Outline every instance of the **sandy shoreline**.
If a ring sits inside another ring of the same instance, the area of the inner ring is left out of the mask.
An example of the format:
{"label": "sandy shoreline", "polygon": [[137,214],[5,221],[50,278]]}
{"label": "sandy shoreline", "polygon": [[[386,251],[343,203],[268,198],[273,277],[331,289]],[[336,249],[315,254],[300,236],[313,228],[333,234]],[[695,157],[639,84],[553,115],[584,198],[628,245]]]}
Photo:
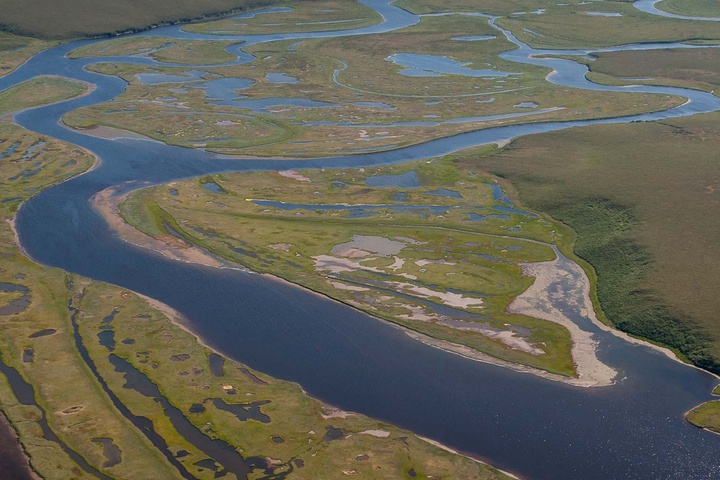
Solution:
{"label": "sandy shoreline", "polygon": [[[409,336],[425,344],[469,359],[502,367],[579,387],[597,387],[613,385],[618,372],[601,362],[596,355],[598,345],[592,334],[581,329],[570,319],[551,304],[552,294],[548,288],[560,279],[573,280],[576,297],[573,303],[581,305],[583,315],[599,328],[631,343],[652,348],[681,363],[697,368],[682,361],[670,350],[630,336],[603,323],[598,319],[590,298],[590,281],[581,266],[563,257],[570,267],[563,270],[558,264],[562,261],[559,257],[554,261],[528,264],[523,265],[524,274],[537,278],[532,286],[522,294],[515,298],[508,308],[508,312],[522,314],[557,323],[567,328],[572,338],[572,355],[578,374],[577,378],[552,373],[533,367],[502,360],[462,345],[438,339],[416,332],[397,324],[374,316],[378,320],[399,329]],[[97,193],[92,199],[92,204],[122,240],[141,248],[149,250],[174,260],[217,268],[230,268],[252,272],[243,266],[224,259],[182,240],[168,235],[167,241],[161,241],[143,233],[126,223],[119,214],[117,206],[128,194],[118,195],[114,186]],[[345,303],[272,274],[251,272],[345,305]],[[189,329],[182,316],[164,304],[156,302],[179,321],[175,323],[194,335],[200,343],[207,347],[206,343]],[[150,302],[157,301],[138,294]]]}
{"label": "sandy shoreline", "polygon": [[569,331],[572,341],[572,356],[578,376],[572,383],[581,386],[604,386],[613,384],[618,372],[603,363],[597,357],[597,343],[592,333],[583,330],[562,311],[553,304],[553,299],[559,294],[552,290],[562,282],[570,292],[565,292],[564,298],[570,306],[579,309],[584,316],[595,315],[590,298],[589,280],[580,266],[559,256],[555,260],[547,262],[533,263],[522,265],[524,275],[534,277],[535,281],[526,291],[516,297],[508,307],[508,312],[546,320],[563,326]]}
{"label": "sandy shoreline", "polygon": [[[171,259],[218,268],[233,268],[229,261],[223,261],[202,249],[175,241],[173,236],[167,243],[144,234],[126,223],[119,214],[117,206],[128,194],[117,195],[115,188],[111,187],[96,194],[91,203],[106,220],[110,226],[123,240],[136,246],[154,251]],[[584,387],[610,385],[615,371],[604,371],[604,375],[584,375],[579,378],[574,378],[552,373],[536,368],[499,359],[462,345],[434,338],[411,330],[389,321],[373,317],[399,329],[412,338],[426,344],[470,359],[504,367],[520,372],[532,374],[547,379]],[[587,372],[594,371],[603,372],[602,368],[596,364],[593,341],[592,347],[582,355],[577,355],[578,371]],[[296,288],[301,288],[314,294],[333,301],[338,301],[325,295],[271,274],[264,273],[260,275]],[[172,315],[182,318],[177,312],[158,302],[164,308]],[[581,334],[576,334],[572,340],[583,341],[582,345],[588,344]],[[191,332],[183,321],[174,322]],[[150,302],[155,300],[144,297]],[[578,332],[582,331],[575,326]],[[200,340],[203,345],[208,346]]]}
{"label": "sandy shoreline", "polygon": [[145,234],[126,223],[119,213],[118,206],[126,197],[129,193],[118,195],[116,187],[110,187],[95,194],[90,200],[93,207],[99,212],[109,225],[111,230],[115,231],[122,240],[138,247],[151,250],[173,260],[219,268],[229,266],[228,262],[222,260],[218,257],[181,239],[169,235],[161,240],[155,238]]}

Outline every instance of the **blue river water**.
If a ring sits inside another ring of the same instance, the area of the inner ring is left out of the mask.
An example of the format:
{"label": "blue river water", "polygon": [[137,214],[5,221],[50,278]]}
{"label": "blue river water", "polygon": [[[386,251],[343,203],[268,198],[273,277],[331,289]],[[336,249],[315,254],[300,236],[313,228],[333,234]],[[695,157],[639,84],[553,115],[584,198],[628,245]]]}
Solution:
{"label": "blue river water", "polygon": [[[685,423],[683,412],[708,399],[718,379],[706,373],[679,363],[647,347],[630,344],[598,328],[577,314],[574,319],[581,328],[596,333],[600,359],[620,371],[619,380],[613,387],[579,388],[467,359],[421,344],[397,329],[356,310],[269,278],[240,270],[212,268],[175,262],[121,241],[91,207],[88,199],[106,187],[121,186],[124,190],[217,172],[372,166],[423,159],[518,136],[589,125],[658,120],[720,110],[720,99],[707,93],[679,88],[600,86],[585,80],[586,67],[571,61],[531,57],[545,53],[583,54],[591,52],[534,50],[516,39],[511,33],[497,29],[519,48],[501,55],[508,60],[545,66],[556,71],[547,80],[573,88],[613,92],[626,91],[680,95],[690,100],[681,106],[662,112],[591,121],[549,122],[490,128],[449,137],[387,152],[297,160],[245,160],[153,142],[95,138],[63,127],[58,120],[68,111],[116,98],[127,86],[122,79],[91,73],[83,67],[108,59],[67,59],[66,53],[96,40],[80,41],[46,50],[0,80],[0,92],[29,78],[48,73],[90,82],[97,87],[87,96],[18,113],[14,120],[25,128],[85,147],[103,160],[95,170],[44,191],[24,204],[16,216],[21,247],[36,261],[137,291],[166,303],[186,315],[194,332],[223,353],[267,374],[300,383],[310,394],[343,409],[360,412],[409,429],[528,479],[704,479],[720,477],[720,438]],[[229,37],[246,45],[277,40],[360,35],[391,31],[418,23],[419,18],[382,0],[362,0],[383,15],[382,24],[346,31]],[[173,25],[140,34],[195,39],[218,39],[215,35],[190,34]],[[668,48],[668,44],[623,46],[614,50]],[[115,57],[111,60],[155,64],[149,58]],[[237,62],[253,61],[248,54],[241,54]]]}

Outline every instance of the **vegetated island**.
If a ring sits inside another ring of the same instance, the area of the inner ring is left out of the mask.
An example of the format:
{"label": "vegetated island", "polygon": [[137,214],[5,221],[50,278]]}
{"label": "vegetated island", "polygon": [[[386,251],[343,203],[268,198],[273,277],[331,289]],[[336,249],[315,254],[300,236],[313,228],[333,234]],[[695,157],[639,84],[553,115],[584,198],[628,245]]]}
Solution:
{"label": "vegetated island", "polygon": [[[476,460],[454,453],[403,430],[353,413],[340,411],[307,396],[298,385],[277,380],[224,357],[206,347],[184,329],[181,317],[169,308],[125,290],[35,264],[19,251],[11,224],[13,214],[24,200],[53,184],[89,169],[95,159],[82,149],[25,130],[4,121],[0,125],[0,186],[0,235],[3,239],[0,254],[0,399],[3,414],[12,422],[34,471],[46,478],[214,478],[221,472],[229,478],[328,478],[366,473],[374,478],[447,477],[501,479],[510,477]],[[12,430],[2,429],[2,436],[12,440]]]}
{"label": "vegetated island", "polygon": [[[450,157],[400,166],[330,170],[313,170],[215,175],[148,188],[118,198],[109,190],[96,197],[95,204],[126,240],[187,260],[208,263],[194,245],[258,272],[272,274],[404,327],[410,334],[426,342],[466,356],[508,366],[577,385],[594,386],[611,384],[616,373],[597,359],[592,335],[579,329],[562,310],[552,305],[550,287],[568,275],[579,292],[587,292],[574,300],[584,315],[593,315],[589,282],[579,265],[562,262],[556,244],[568,249],[564,226],[514,204],[494,178],[474,168],[462,169]],[[126,230],[123,220],[149,236]]]}

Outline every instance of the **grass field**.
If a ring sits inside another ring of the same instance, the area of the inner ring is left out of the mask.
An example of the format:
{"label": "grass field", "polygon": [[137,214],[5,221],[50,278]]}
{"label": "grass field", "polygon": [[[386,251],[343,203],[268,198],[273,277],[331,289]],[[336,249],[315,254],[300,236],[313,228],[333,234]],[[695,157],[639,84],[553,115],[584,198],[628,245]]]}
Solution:
{"label": "grass field", "polygon": [[50,103],[74,97],[83,93],[87,90],[86,86],[78,83],[65,80],[61,78],[51,77],[43,76],[45,77],[38,77],[18,85],[0,93],[0,115],[10,112],[43,104]]}
{"label": "grass field", "polygon": [[720,400],[707,402],[693,409],[687,413],[686,417],[689,422],[701,428],[706,428],[716,433],[720,434]]}
{"label": "grass field", "polygon": [[220,40],[216,41],[208,40],[203,41],[181,40],[159,37],[126,37],[88,45],[75,50],[68,55],[72,58],[136,55],[151,57],[161,62],[194,65],[210,65],[227,63],[236,60],[236,55],[229,53],[226,48],[239,42]]}
{"label": "grass field", "polygon": [[[475,0],[451,0],[447,1],[439,0],[399,0],[394,4],[416,14],[438,13],[445,12],[470,12],[481,11],[488,14],[500,16],[522,11],[533,11],[543,7],[554,6],[557,2],[549,0],[484,0],[481,5]],[[563,3],[574,4],[579,3],[576,1],[569,1]]]}
{"label": "grass field", "polygon": [[[562,243],[558,226],[540,217],[518,213],[497,216],[506,204],[496,198],[498,187],[492,178],[470,169],[461,171],[450,158],[395,167],[330,171],[310,171],[283,176],[273,173],[227,174],[174,183],[134,193],[120,207],[124,219],[147,234],[171,241],[167,225],[187,240],[258,271],[273,274],[432,337],[463,345],[498,358],[569,376],[575,375],[568,333],[564,327],[535,318],[506,313],[511,300],[532,285],[532,279],[524,276],[518,264],[553,260],[554,254],[548,246],[527,241]],[[386,175],[407,175],[420,177],[418,187],[371,187],[365,183]],[[308,204],[316,206],[283,209],[283,204]],[[351,205],[378,205],[354,210]],[[382,253],[387,242],[394,253]],[[287,243],[277,243],[277,238],[293,239]],[[414,211],[401,210],[415,204]],[[482,220],[471,220],[478,215],[487,217]],[[511,338],[498,334],[505,330]],[[449,307],[455,314],[444,312]]]}
{"label": "grass field", "polygon": [[675,347],[696,364],[716,372],[720,371],[720,328],[716,314],[720,306],[716,293],[720,287],[716,266],[720,263],[719,225],[720,211],[720,167],[716,160],[719,114],[710,114],[664,123],[598,126],[518,139],[502,153],[482,160],[480,165],[510,180],[528,205],[570,225],[578,234],[576,253],[591,263],[598,273],[598,294],[603,309],[609,320],[622,330]]}
{"label": "grass field", "polygon": [[272,33],[344,30],[364,27],[379,23],[382,19],[380,15],[370,8],[351,0],[311,0],[313,1],[290,2],[286,1],[272,3],[277,7],[286,7],[285,11],[259,15],[245,19],[228,19],[204,23],[189,24],[185,29],[191,32],[214,34],[263,34]]}
{"label": "grass field", "polygon": [[[602,83],[616,83],[627,84],[629,81],[622,78],[633,78],[631,83],[678,86],[709,91],[717,91],[720,87],[720,49],[713,48],[688,50],[680,49],[673,50],[667,49],[641,52],[637,51],[598,53],[596,60],[587,62],[590,69],[589,79]],[[617,77],[614,82],[610,77]]]}
{"label": "grass field", "polygon": [[520,39],[535,47],[556,48],[592,48],[634,43],[659,42],[720,42],[720,31],[714,22],[701,22],[666,18],[641,12],[633,7],[630,2],[610,2],[547,6],[543,14],[514,14],[499,20],[498,24],[513,31]]}
{"label": "grass field", "polygon": [[68,3],[60,3],[50,0],[25,0],[21,2],[10,0],[0,0],[0,28],[9,33],[47,39],[64,39],[88,36],[98,36],[145,29],[155,25],[202,19],[209,15],[215,15],[254,8],[271,4],[273,0],[157,0],[150,2],[139,0],[78,0]]}
{"label": "grass field", "polygon": [[[639,42],[693,41],[709,41],[715,43],[720,41],[717,25],[712,22],[697,22],[666,18],[641,12],[633,7],[630,1],[585,2],[580,0],[557,2],[553,0],[488,0],[481,2],[473,0],[400,0],[394,4],[416,14],[452,12],[479,12],[503,17],[497,23],[510,29],[518,38],[535,47],[560,48],[600,47]],[[715,0],[666,0],[657,5],[662,9],[683,15],[720,17],[720,7]]]}
{"label": "grass field", "polygon": [[11,34],[0,32],[0,76],[6,75],[37,53],[42,50],[54,45],[56,42],[43,41]]}
{"label": "grass field", "polygon": [[664,11],[681,15],[689,16],[710,17],[720,18],[720,4],[714,0],[664,0],[655,5],[656,7]]}
{"label": "grass field", "polygon": [[[202,68],[203,78],[158,85],[141,85],[135,75],[146,73],[178,74],[188,70],[121,64],[101,64],[90,68],[103,73],[120,76],[131,83],[125,93],[113,101],[71,112],[63,119],[69,125],[84,128],[105,125],[128,130],[169,143],[188,147],[201,146],[220,153],[271,156],[319,156],[331,151],[346,153],[393,148],[479,128],[505,124],[556,119],[560,120],[601,117],[650,111],[676,105],[683,100],[663,95],[641,95],[625,93],[588,92],[555,86],[545,81],[547,69],[498,60],[497,53],[513,48],[511,43],[500,37],[483,41],[482,48],[469,48],[468,43],[451,39],[464,34],[497,35],[482,17],[425,17],[419,25],[366,39],[353,37],[328,40],[285,41],[252,46],[246,49],[258,59],[250,64],[225,67]],[[469,64],[469,68],[514,73],[508,76],[482,77],[454,75],[411,77],[397,73],[403,68],[386,59],[397,52],[444,56]],[[167,39],[118,39],[78,50],[73,55],[135,53],[167,45]],[[250,79],[252,84],[235,92],[238,101],[220,102],[209,100],[203,89],[208,82],[230,78]],[[289,106],[281,103],[262,110],[243,108],[240,96],[253,101],[276,97],[326,102],[326,107]],[[298,80],[294,83],[271,83],[266,75],[281,72]],[[491,115],[510,115],[493,120],[471,119]],[[457,123],[442,123],[458,117],[469,120]],[[171,47],[151,54],[169,55]],[[216,45],[214,52],[226,53]],[[422,121],[419,125],[403,123]]]}

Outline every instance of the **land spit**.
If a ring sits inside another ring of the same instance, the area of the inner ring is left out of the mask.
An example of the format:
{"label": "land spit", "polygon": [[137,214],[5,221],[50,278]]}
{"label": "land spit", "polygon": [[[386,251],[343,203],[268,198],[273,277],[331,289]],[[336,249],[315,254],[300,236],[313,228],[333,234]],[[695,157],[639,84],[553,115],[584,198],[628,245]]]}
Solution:
{"label": "land spit", "polygon": [[[597,344],[591,333],[582,330],[554,304],[557,299],[551,288],[569,275],[572,279],[573,294],[578,297],[571,302],[594,322],[602,326],[595,315],[589,295],[590,290],[589,281],[581,267],[562,256],[555,250],[559,257],[554,261],[537,264],[524,264],[525,275],[536,276],[536,281],[527,291],[515,298],[508,309],[509,313],[519,313],[550,321],[565,326],[570,331],[572,340],[572,354],[578,374],[576,378],[548,372],[544,370],[499,359],[466,346],[428,336],[391,322],[374,317],[399,329],[412,338],[431,346],[472,359],[580,387],[599,387],[613,384],[617,372],[600,361],[596,356]],[[206,250],[171,236],[165,241],[158,240],[136,229],[125,222],[117,208],[129,193],[120,194],[114,186],[97,193],[92,199],[93,205],[118,235],[125,241],[138,247],[150,250],[172,259],[217,268],[230,268],[247,270],[242,266],[216,256]],[[182,316],[164,306],[163,310],[178,325],[188,330],[187,323],[181,320]],[[306,288],[271,274],[262,274],[272,279],[305,289]],[[331,300],[338,301],[317,292],[312,292]]]}

